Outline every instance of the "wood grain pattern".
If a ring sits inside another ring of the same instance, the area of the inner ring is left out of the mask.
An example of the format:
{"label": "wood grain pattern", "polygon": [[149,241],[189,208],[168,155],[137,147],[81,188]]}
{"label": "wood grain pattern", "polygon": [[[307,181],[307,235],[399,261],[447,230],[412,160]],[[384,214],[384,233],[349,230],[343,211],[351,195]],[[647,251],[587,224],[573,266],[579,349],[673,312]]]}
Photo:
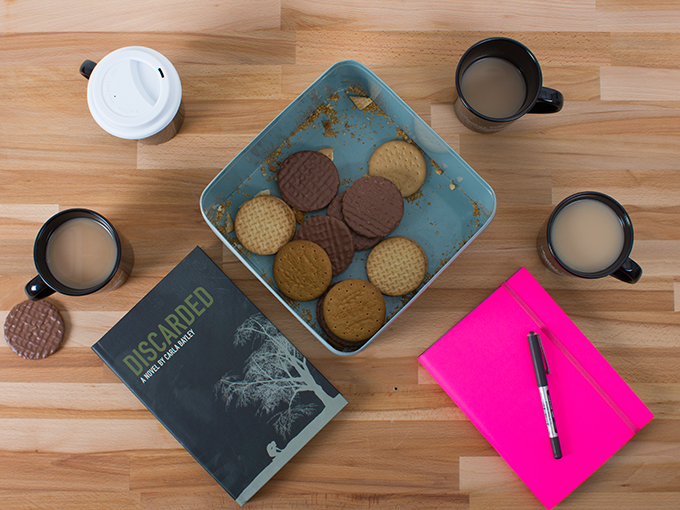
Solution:
{"label": "wood grain pattern", "polygon": [[[136,263],[132,278],[118,291],[84,298],[50,297],[65,317],[67,341],[61,350],[43,361],[19,359],[4,342],[0,346],[0,509],[206,509],[239,508],[89,349],[96,341],[196,245],[200,245],[347,398],[350,404],[247,504],[252,509],[349,508],[478,510],[543,508],[415,358],[521,266],[527,266],[653,412],[656,418],[560,505],[560,509],[670,510],[680,508],[680,105],[680,5],[677,1],[639,0],[424,1],[216,0],[212,2],[96,0],[85,5],[76,1],[7,0],[0,5],[0,320],[24,297],[23,286],[34,274],[31,246],[41,224],[55,212],[71,207],[88,207],[105,214],[134,245]],[[356,59],[371,68],[427,122],[495,189],[499,210],[490,226],[368,350],[352,358],[338,358],[323,348],[214,236],[200,215],[199,196],[207,184],[255,136],[328,67],[342,59]],[[150,46],[170,58],[181,76],[186,120],[180,134],[164,145],[148,146],[114,138],[100,129],[89,114],[85,95],[87,83],[76,71],[85,58],[97,61],[112,50],[129,45]],[[529,46],[542,64],[545,85],[562,90],[567,103],[558,115],[526,116],[497,135],[480,135],[464,129],[453,113],[455,65],[467,46],[494,34],[515,38]],[[556,276],[545,269],[535,253],[536,233],[560,199],[587,188],[614,195],[628,210],[635,226],[634,257],[644,269],[643,279],[632,287],[611,279],[584,281]]]}

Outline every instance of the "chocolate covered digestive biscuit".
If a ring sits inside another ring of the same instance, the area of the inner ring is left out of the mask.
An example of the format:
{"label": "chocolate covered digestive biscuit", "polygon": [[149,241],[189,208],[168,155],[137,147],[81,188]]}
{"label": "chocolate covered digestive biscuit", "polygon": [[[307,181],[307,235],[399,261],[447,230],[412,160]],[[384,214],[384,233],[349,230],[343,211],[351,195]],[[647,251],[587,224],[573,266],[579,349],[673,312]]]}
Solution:
{"label": "chocolate covered digestive biscuit", "polygon": [[386,312],[386,305],[382,294],[374,285],[367,281],[359,279],[347,279],[336,284],[330,289],[323,302],[323,315],[325,323],[331,332],[342,340],[353,342],[360,342],[370,339],[384,324]]}
{"label": "chocolate covered digestive biscuit", "polygon": [[294,240],[287,244],[278,251],[273,266],[273,274],[275,282],[283,294],[292,299],[300,301],[308,301],[320,297],[326,290],[330,284],[332,276],[331,260],[325,250],[315,243],[307,240]]}
{"label": "chocolate covered digestive biscuit", "polygon": [[[382,237],[377,237],[369,238],[361,235],[350,229],[354,244],[354,250],[359,251],[365,250],[373,247],[381,241]],[[331,216],[338,219],[346,224],[342,210],[342,200],[346,191],[342,191],[332,200],[327,209],[327,216]]]}
{"label": "chocolate covered digestive biscuit", "polygon": [[356,232],[366,237],[384,237],[397,227],[403,217],[404,203],[401,193],[396,185],[386,178],[377,176],[364,176],[357,180],[347,189],[342,201],[342,212],[346,223]]}
{"label": "chocolate covered digestive biscuit", "polygon": [[295,232],[296,222],[294,214],[290,207],[282,200],[273,196],[261,195],[243,203],[239,209],[234,222],[234,230],[239,242],[248,250],[258,255],[271,255],[277,253],[279,249],[291,240]]}
{"label": "chocolate covered digestive biscuit", "polygon": [[339,185],[339,174],[336,167],[329,157],[316,151],[299,151],[286,158],[281,165],[277,177],[279,190],[283,199],[292,207],[301,211],[314,211],[326,207],[337,193]]}
{"label": "chocolate covered digestive biscuit", "polygon": [[385,177],[395,184],[400,190],[402,197],[407,197],[417,192],[424,182],[427,174],[427,164],[421,152],[415,145],[399,140],[393,140],[385,143],[376,149],[369,160],[369,175]]}
{"label": "chocolate covered digestive biscuit", "polygon": [[401,236],[396,236],[385,239],[372,250],[367,258],[366,267],[368,279],[384,294],[390,296],[401,296],[413,291],[421,284],[426,275],[428,266],[427,255],[418,243],[409,238]]}
{"label": "chocolate covered digestive biscuit", "polygon": [[300,239],[312,241],[322,247],[327,253],[330,258],[332,265],[332,274],[335,276],[346,269],[352,261],[354,250],[354,244],[351,231],[345,223],[331,216],[315,216],[306,220],[300,227],[296,233],[294,239]]}
{"label": "chocolate covered digestive biscuit", "polygon": [[45,301],[31,301],[27,300],[13,307],[7,316],[4,325],[4,335],[9,346],[20,356],[32,360],[44,358],[54,353],[60,346],[63,340],[65,328],[63,319],[57,308]]}

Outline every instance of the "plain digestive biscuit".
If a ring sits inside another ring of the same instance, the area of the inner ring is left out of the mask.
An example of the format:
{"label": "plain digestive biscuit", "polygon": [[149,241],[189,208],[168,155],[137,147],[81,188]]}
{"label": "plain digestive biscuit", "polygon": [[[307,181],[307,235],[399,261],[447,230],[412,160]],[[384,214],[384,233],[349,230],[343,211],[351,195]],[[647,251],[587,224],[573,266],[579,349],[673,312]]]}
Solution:
{"label": "plain digestive biscuit", "polygon": [[385,239],[372,250],[367,259],[366,268],[369,281],[375,285],[383,294],[391,296],[401,296],[413,291],[421,284],[426,275],[428,266],[427,256],[421,246],[416,242],[409,238],[401,236],[396,236]]}
{"label": "plain digestive biscuit", "polygon": [[239,209],[234,222],[234,230],[239,241],[247,250],[260,255],[271,255],[277,253],[279,249],[291,240],[295,232],[296,222],[292,209],[282,200],[273,196],[261,195],[243,203]]}
{"label": "plain digestive biscuit", "polygon": [[313,242],[306,240],[294,240],[287,244],[277,253],[273,266],[273,274],[275,282],[283,294],[292,299],[300,301],[308,301],[320,297],[327,289],[331,282],[332,274],[332,267],[330,258],[323,248]]}
{"label": "plain digestive biscuit", "polygon": [[326,294],[323,304],[323,315],[325,323],[331,332],[342,340],[357,342],[368,340],[384,325],[386,313],[386,305],[383,297],[379,290],[370,282],[360,279],[348,279],[337,283]]}
{"label": "plain digestive biscuit", "polygon": [[421,152],[415,145],[399,140],[393,140],[385,143],[376,149],[369,160],[369,175],[385,177],[394,183],[399,189],[404,198],[417,192],[424,183],[427,173],[427,167],[426,162]]}

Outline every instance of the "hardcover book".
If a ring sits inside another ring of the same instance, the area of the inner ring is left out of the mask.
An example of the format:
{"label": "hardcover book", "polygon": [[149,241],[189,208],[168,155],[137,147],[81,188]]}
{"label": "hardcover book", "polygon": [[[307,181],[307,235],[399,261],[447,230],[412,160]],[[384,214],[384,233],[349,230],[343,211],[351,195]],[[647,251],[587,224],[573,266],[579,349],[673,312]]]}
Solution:
{"label": "hardcover book", "polygon": [[176,439],[241,506],[345,406],[347,401],[225,275],[200,248],[196,248],[181,262],[110,330],[92,348]]}
{"label": "hardcover book", "polygon": [[[421,363],[547,509],[554,507],[604,463],[653,418],[652,414],[614,369],[526,269],[522,268],[418,358]],[[540,336],[549,371],[546,377],[563,458],[554,457],[527,336],[532,330]]]}

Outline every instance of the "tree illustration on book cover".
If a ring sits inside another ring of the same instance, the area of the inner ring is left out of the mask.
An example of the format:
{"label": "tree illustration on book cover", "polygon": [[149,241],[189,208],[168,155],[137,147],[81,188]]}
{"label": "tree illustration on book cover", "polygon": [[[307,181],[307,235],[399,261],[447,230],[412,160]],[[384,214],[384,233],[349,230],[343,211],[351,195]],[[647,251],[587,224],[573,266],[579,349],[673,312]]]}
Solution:
{"label": "tree illustration on book cover", "polygon": [[[235,332],[233,345],[239,347],[260,345],[247,358],[242,376],[227,373],[215,384],[215,391],[224,401],[227,407],[233,403],[237,407],[257,406],[257,415],[268,416],[276,432],[285,440],[291,436],[294,424],[301,418],[317,414],[319,404],[314,402],[305,402],[300,398],[302,393],[313,392],[320,401],[324,409],[331,407],[332,402],[345,399],[339,394],[331,397],[317,381],[315,377],[318,373],[276,327],[261,313],[256,313],[248,318]],[[265,447],[271,457],[275,457],[283,451],[274,440]]]}

